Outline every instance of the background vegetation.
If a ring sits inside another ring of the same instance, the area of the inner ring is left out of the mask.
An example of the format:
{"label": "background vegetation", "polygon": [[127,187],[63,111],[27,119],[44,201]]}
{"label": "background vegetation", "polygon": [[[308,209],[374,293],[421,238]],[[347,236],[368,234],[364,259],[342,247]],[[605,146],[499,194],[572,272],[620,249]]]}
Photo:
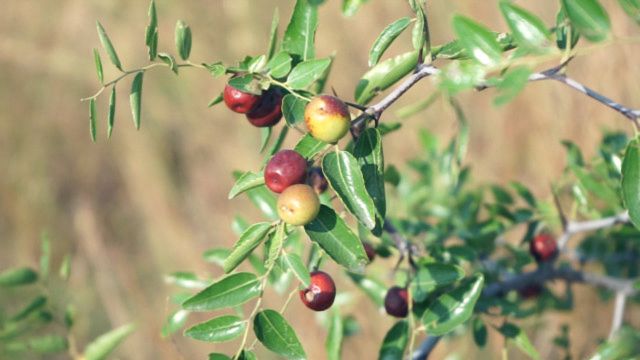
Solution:
{"label": "background vegetation", "polygon": [[[201,358],[213,348],[178,336],[167,342],[159,336],[171,289],[160,275],[187,268],[199,271],[222,271],[200,260],[202,251],[214,246],[230,246],[236,239],[229,226],[235,213],[243,213],[252,221],[260,218],[244,198],[227,201],[233,170],[258,168],[261,160],[254,152],[260,133],[223,107],[207,108],[206,104],[222,90],[224,79],[213,80],[205,71],[185,68],[179,81],[169,71],[159,71],[145,78],[143,131],[135,131],[126,105],[120,107],[113,138],[106,142],[104,125],[97,144],[91,144],[87,129],[87,108],[77,100],[97,89],[90,49],[96,45],[95,19],[101,19],[126,66],[145,65],[144,34],[148,1],[83,1],[29,2],[9,0],[0,16],[0,165],[0,268],[38,262],[41,232],[46,229],[52,242],[54,260],[59,262],[67,251],[73,254],[71,285],[77,306],[79,343],[85,343],[105,330],[134,320],[139,328],[118,351],[121,358]],[[521,181],[542,198],[550,197],[549,183],[560,176],[567,157],[560,140],[569,139],[580,146],[588,159],[595,151],[603,129],[631,130],[626,119],[597,103],[551,82],[529,84],[517,100],[500,109],[494,108],[492,90],[458,96],[470,121],[471,135],[468,161],[473,167],[475,182],[483,184]],[[228,61],[265,51],[273,7],[281,7],[281,18],[287,19],[293,2],[265,0],[159,1],[160,33],[172,34],[176,18],[186,20],[195,31],[191,58],[195,61],[218,59]],[[368,49],[383,26],[406,14],[406,3],[373,0],[349,20],[340,15],[338,1],[330,1],[321,8],[317,44],[319,55],[338,51],[329,85],[348,100],[354,85],[366,70]],[[559,358],[552,341],[563,323],[572,323],[571,351],[579,359],[592,352],[598,339],[607,336],[611,310],[592,290],[576,285],[574,313],[550,313],[525,325],[542,358]],[[569,74],[624,104],[638,105],[640,67],[634,66],[640,53],[638,42],[619,42],[573,60]],[[399,163],[421,151],[415,129],[426,127],[446,140],[455,131],[457,123],[448,104],[440,99],[425,112],[405,122],[405,130],[392,134],[384,144],[388,162]],[[434,44],[452,39],[450,20],[453,12],[470,15],[494,29],[507,30],[496,4],[470,0],[433,1],[429,5],[430,26]],[[375,358],[378,344],[394,320],[371,314],[379,311],[366,300],[349,309],[361,326],[360,336],[347,338],[343,358]],[[300,303],[293,301],[288,318],[295,327],[310,358],[323,358],[325,329],[315,324]],[[498,337],[480,355],[469,339],[443,343],[433,352],[433,358],[443,358],[455,350],[460,357],[492,357],[503,345]],[[603,2],[611,14],[614,34],[638,34],[638,29],[618,7]],[[557,3],[528,0],[518,2],[552,24],[557,10]],[[425,80],[400,101],[406,104],[428,97],[434,87]],[[640,327],[638,310],[630,307],[625,320]],[[339,289],[352,288],[350,282],[336,271]],[[161,47],[173,48],[171,36],[160,37]]]}

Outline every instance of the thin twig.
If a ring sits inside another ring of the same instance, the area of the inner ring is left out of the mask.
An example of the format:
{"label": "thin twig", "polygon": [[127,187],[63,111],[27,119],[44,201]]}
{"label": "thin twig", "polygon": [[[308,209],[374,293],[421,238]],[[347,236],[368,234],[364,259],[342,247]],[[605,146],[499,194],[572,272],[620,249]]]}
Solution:
{"label": "thin twig", "polygon": [[579,233],[593,231],[614,226],[614,225],[626,223],[630,221],[628,212],[626,211],[613,216],[600,219],[584,221],[566,221],[565,230],[558,240],[558,245],[561,250],[565,248],[570,238],[574,235]]}
{"label": "thin twig", "polygon": [[614,309],[612,319],[612,323],[609,335],[610,341],[614,337],[616,333],[620,328],[622,324],[623,320],[626,301],[627,295],[619,291],[616,295]]}

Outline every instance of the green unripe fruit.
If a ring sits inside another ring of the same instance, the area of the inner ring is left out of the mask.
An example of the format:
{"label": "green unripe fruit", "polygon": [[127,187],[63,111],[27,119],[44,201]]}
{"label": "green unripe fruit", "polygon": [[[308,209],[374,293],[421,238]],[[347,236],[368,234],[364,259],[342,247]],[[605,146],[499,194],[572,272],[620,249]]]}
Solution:
{"label": "green unripe fruit", "polygon": [[277,211],[280,218],[286,223],[292,225],[305,225],[315,219],[318,214],[320,207],[320,201],[315,191],[309,186],[305,184],[297,184],[287,187],[280,195],[277,202]]}
{"label": "green unripe fruit", "polygon": [[312,99],[307,105],[305,109],[305,122],[309,131],[314,138],[329,143],[334,143],[341,139],[349,130],[351,120],[349,111],[345,103],[335,97],[327,95],[321,95]]}

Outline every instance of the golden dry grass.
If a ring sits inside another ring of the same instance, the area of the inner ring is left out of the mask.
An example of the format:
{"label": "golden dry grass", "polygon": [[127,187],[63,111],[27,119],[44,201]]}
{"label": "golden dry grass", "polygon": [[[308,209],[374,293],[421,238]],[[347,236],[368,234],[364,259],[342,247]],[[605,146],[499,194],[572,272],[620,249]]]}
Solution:
{"label": "golden dry grass", "polygon": [[[185,69],[178,78],[164,70],[149,72],[144,81],[142,131],[134,130],[127,102],[128,81],[119,86],[117,121],[112,141],[105,141],[106,96],[99,101],[100,123],[98,144],[92,144],[88,136],[87,106],[77,100],[97,90],[91,50],[99,45],[95,31],[96,18],[104,24],[127,68],[145,64],[144,32],[147,0],[35,1],[5,0],[0,17],[0,160],[0,268],[37,262],[40,232],[46,228],[53,239],[58,261],[66,250],[74,254],[72,283],[79,314],[77,333],[81,344],[110,327],[134,320],[140,328],[118,352],[120,359],[152,359],[201,358],[210,350],[230,351],[234,347],[205,345],[176,336],[173,342],[160,339],[159,330],[167,309],[167,295],[173,290],[164,284],[162,275],[180,269],[220,272],[200,260],[203,249],[231,245],[235,239],[228,224],[236,213],[255,221],[260,217],[244,199],[226,201],[232,170],[257,168],[262,158],[255,152],[259,133],[221,106],[209,110],[205,104],[221,90],[224,80],[215,80],[200,70]],[[572,139],[590,156],[602,129],[630,129],[625,118],[556,83],[534,83],[509,105],[499,109],[491,106],[492,90],[460,96],[471,124],[470,161],[478,183],[522,181],[542,197],[549,196],[549,183],[561,173],[565,157],[560,139]],[[260,0],[158,1],[161,48],[173,50],[173,27],[177,19],[185,19],[194,31],[193,59],[199,61],[223,60],[227,62],[264,51],[273,7],[278,5],[285,23],[293,1]],[[337,0],[323,6],[317,41],[319,55],[337,54],[330,85],[348,99],[360,75],[365,71],[368,48],[384,25],[408,13],[403,1],[372,0],[352,20],[341,17]],[[570,74],[620,102],[640,107],[638,43],[613,45],[574,61]],[[530,335],[544,358],[558,358],[550,340],[564,321],[572,323],[572,353],[580,359],[594,349],[594,341],[607,335],[611,308],[599,300],[591,290],[577,288],[575,314],[551,314],[533,321]],[[445,137],[455,131],[455,119],[446,104],[440,102],[408,122],[404,130],[390,137],[385,145],[389,164],[413,157],[419,149],[414,129],[424,126]],[[451,39],[450,18],[454,12],[471,15],[496,29],[506,30],[493,1],[433,1],[430,7],[430,22],[435,44]],[[363,333],[345,342],[344,359],[374,359],[380,341],[392,322],[365,300],[345,309],[360,321]],[[324,331],[295,300],[287,313],[312,359],[324,359]],[[496,358],[502,345],[498,338],[492,339],[489,350],[477,353],[468,337],[438,346],[434,359],[457,353],[462,357]],[[615,35],[637,37],[640,29],[629,21],[612,0],[603,2],[611,9]],[[520,2],[550,22],[555,18],[555,2],[529,0]],[[429,95],[433,87],[427,80],[403,99],[404,105]],[[283,299],[270,295],[267,304],[277,307]],[[626,317],[638,325],[638,311]],[[105,75],[109,79],[116,73],[110,70]],[[392,110],[385,117],[392,120]]]}

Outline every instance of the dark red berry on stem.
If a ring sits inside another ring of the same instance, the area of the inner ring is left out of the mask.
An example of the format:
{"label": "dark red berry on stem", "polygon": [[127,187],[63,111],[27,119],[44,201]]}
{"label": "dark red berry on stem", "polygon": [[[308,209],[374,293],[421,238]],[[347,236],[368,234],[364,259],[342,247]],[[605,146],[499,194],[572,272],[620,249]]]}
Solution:
{"label": "dark red berry on stem", "polygon": [[535,258],[538,263],[554,259],[558,252],[557,243],[555,239],[552,235],[548,234],[539,234],[532,239],[530,243],[530,251],[531,255]]}
{"label": "dark red berry on stem", "polygon": [[374,248],[372,244],[368,242],[363,242],[363,246],[367,256],[369,260],[369,262],[372,262],[375,258],[376,253]]}
{"label": "dark red berry on stem", "polygon": [[299,292],[302,302],[309,308],[315,311],[323,311],[331,307],[335,299],[336,291],[335,284],[330,275],[321,271],[311,272],[311,283],[309,287]]}
{"label": "dark red berry on stem", "polygon": [[260,96],[249,93],[244,92],[235,88],[231,85],[227,84],[224,89],[223,96],[224,101],[227,107],[231,110],[238,113],[247,113],[251,111],[258,103],[260,99]]}
{"label": "dark red berry on stem", "polygon": [[395,317],[403,318],[408,315],[408,294],[407,289],[398,287],[391,287],[387,292],[384,302],[385,309],[388,314]]}
{"label": "dark red berry on stem", "polygon": [[264,177],[266,186],[275,193],[280,193],[290,186],[296,184],[301,184],[305,182],[307,171],[307,162],[299,153],[293,150],[281,150],[272,157],[267,164],[264,171]]}
{"label": "dark red berry on stem", "polygon": [[325,192],[328,187],[328,182],[325,177],[320,167],[312,167],[309,171],[307,179],[307,182],[319,195]]}
{"label": "dark red berry on stem", "polygon": [[282,95],[278,89],[270,89],[260,97],[260,100],[251,111],[245,115],[251,124],[257,127],[266,127],[275,125],[282,117],[281,107]]}

